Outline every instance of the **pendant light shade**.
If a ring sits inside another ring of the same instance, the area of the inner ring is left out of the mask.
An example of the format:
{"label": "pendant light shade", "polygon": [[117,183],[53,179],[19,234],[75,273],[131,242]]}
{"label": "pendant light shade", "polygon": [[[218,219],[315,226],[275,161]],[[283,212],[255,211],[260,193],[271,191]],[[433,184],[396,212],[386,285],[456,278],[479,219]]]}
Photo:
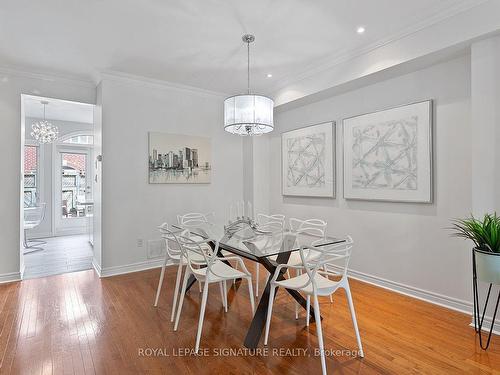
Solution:
{"label": "pendant light shade", "polygon": [[250,94],[234,95],[228,98],[224,102],[224,126],[225,130],[231,133],[241,135],[258,135],[270,132],[274,129],[273,114],[274,101],[266,96]]}
{"label": "pendant light shade", "polygon": [[270,132],[274,129],[273,114],[274,101],[270,98],[262,95],[252,94],[250,90],[250,45],[256,38],[252,35],[247,34],[242,37],[243,42],[247,43],[247,94],[235,95],[224,100],[224,129],[231,133],[239,135],[247,135],[251,136],[264,134]]}

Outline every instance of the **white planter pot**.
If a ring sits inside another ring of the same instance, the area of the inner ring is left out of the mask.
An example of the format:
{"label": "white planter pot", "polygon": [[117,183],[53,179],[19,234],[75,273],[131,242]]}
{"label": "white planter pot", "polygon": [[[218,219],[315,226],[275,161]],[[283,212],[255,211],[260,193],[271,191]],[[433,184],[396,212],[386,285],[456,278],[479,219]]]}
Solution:
{"label": "white planter pot", "polygon": [[486,283],[490,283],[500,285],[500,253],[495,253],[474,249],[476,265],[477,278],[481,281]]}

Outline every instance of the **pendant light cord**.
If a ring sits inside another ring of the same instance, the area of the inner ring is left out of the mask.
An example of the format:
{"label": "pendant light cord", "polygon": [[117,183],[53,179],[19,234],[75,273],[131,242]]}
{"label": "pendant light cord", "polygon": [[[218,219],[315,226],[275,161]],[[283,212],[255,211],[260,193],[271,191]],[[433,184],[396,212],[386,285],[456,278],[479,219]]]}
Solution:
{"label": "pendant light cord", "polygon": [[250,43],[251,42],[247,41],[247,93],[250,94]]}

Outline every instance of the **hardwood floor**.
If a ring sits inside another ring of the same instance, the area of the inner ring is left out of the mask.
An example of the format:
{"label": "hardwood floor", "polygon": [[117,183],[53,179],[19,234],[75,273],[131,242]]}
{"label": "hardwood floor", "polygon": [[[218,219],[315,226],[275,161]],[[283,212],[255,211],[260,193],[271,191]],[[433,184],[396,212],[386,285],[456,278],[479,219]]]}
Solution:
{"label": "hardwood floor", "polygon": [[24,255],[25,268],[23,278],[27,279],[65,273],[92,269],[93,250],[88,241],[88,233],[81,235],[77,235],[43,238],[47,243],[40,246],[45,250],[31,252]]}
{"label": "hardwood floor", "polygon": [[[282,291],[278,295],[271,325],[269,355],[243,356],[214,356],[216,352],[225,348],[240,349],[251,319],[247,288],[243,283],[239,289],[229,288],[229,312],[223,313],[218,286],[211,287],[201,344],[211,355],[204,357],[181,353],[180,349],[191,349],[194,345],[199,308],[200,294],[195,286],[186,298],[178,332],[173,332],[170,314],[175,268],[168,269],[159,308],[152,307],[159,269],[101,279],[91,270],[0,285],[0,374],[163,374],[321,374],[319,357],[298,355],[298,347],[313,353],[318,344],[314,324],[306,329],[304,313],[295,321],[293,301]],[[500,374],[500,337],[496,336],[487,352],[480,349],[468,316],[353,280],[351,286],[365,353],[364,359],[350,357],[346,354],[328,358],[327,363],[329,374],[405,374],[414,373],[437,374]],[[344,293],[336,294],[333,305],[326,298],[321,301],[326,350],[356,350],[356,344]],[[274,355],[280,350],[295,349],[295,353],[287,353],[283,356]],[[161,355],[151,355],[152,350]]]}

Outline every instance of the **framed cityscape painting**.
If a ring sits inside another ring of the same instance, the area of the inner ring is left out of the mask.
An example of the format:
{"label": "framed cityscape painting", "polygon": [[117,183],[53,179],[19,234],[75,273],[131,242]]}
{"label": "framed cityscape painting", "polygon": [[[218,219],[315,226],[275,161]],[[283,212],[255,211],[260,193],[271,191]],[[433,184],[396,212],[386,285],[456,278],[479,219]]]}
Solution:
{"label": "framed cityscape painting", "polygon": [[335,193],[335,178],[334,167],[335,141],[334,122],[327,122],[283,133],[282,138],[282,195],[297,196],[322,197],[328,197],[333,198]]}
{"label": "framed cityscape painting", "polygon": [[184,183],[193,184],[211,183],[211,142],[209,138],[193,136],[161,133],[157,132],[149,132],[149,183],[154,184]]}
{"label": "framed cityscape painting", "polygon": [[376,200],[407,202],[432,203],[432,102],[430,100],[345,119],[343,123],[344,155],[344,198],[349,199]]}

